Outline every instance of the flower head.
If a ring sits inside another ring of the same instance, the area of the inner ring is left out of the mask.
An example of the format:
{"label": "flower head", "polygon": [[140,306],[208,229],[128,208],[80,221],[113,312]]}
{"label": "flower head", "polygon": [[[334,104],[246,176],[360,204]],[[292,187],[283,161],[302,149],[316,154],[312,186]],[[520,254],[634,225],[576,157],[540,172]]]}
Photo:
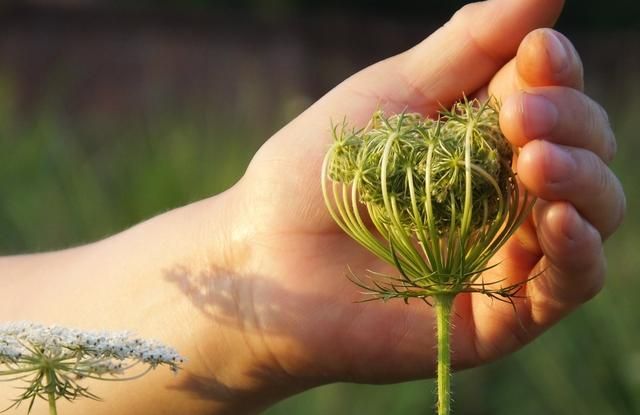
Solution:
{"label": "flower head", "polygon": [[[27,322],[18,322],[0,325],[0,365],[4,365],[7,369],[0,371],[0,375],[9,377],[9,380],[22,379],[30,384],[16,401],[14,406],[25,400],[30,400],[32,405],[36,397],[44,397],[51,393],[55,395],[55,399],[62,397],[72,400],[79,396],[98,398],[76,382],[83,378],[122,380],[134,379],[161,365],[167,366],[172,372],[177,372],[184,360],[175,350],[156,341],[137,338],[128,332],[85,331],[57,326],[48,326]],[[140,365],[145,366],[137,375],[125,377],[125,372]]]}
{"label": "flower head", "polygon": [[[363,285],[374,293],[374,298],[409,297],[426,298],[437,295],[479,291],[499,297],[508,297],[519,287],[492,287],[479,280],[490,258],[507,240],[527,215],[534,199],[521,192],[511,165],[513,151],[499,129],[497,104],[493,102],[465,101],[455,104],[451,111],[443,111],[438,120],[427,119],[416,113],[403,113],[386,117],[382,111],[377,111],[363,130],[350,130],[345,124],[334,129],[334,142],[324,161],[322,179],[323,192],[329,212],[346,233],[382,259],[396,266],[401,275],[397,277],[375,274],[372,284]],[[362,207],[367,211],[370,221],[361,216]]]}

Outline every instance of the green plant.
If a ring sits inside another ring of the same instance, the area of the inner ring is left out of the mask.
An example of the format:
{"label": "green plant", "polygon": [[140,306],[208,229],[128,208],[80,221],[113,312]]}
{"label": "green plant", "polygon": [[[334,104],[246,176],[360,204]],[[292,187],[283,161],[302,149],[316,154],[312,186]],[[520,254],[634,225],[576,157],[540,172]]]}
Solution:
{"label": "green plant", "polygon": [[[124,332],[117,333],[84,331],[55,326],[49,327],[26,322],[5,325],[0,327],[0,365],[5,366],[5,370],[0,370],[0,376],[7,376],[3,381],[24,380],[27,384],[23,392],[6,410],[19,406],[22,401],[29,401],[28,413],[30,412],[37,397],[48,401],[50,415],[57,414],[56,401],[61,398],[72,401],[79,397],[84,397],[99,400],[97,396],[77,382],[86,379],[115,380],[131,380],[142,376],[158,366],[163,365],[167,366],[174,372],[178,371],[184,359],[174,350],[157,342],[132,337],[130,333]],[[125,371],[132,369],[139,365],[146,365],[146,369],[133,376],[123,377]]]}
{"label": "green plant", "polygon": [[[380,111],[376,112],[367,126],[361,130],[349,129],[346,123],[333,128],[334,142],[325,158],[322,170],[322,190],[328,210],[335,221],[347,234],[381,259],[395,266],[399,276],[386,275],[371,271],[366,282],[350,272],[350,278],[371,296],[366,300],[400,298],[407,302],[411,298],[420,299],[436,308],[438,349],[437,364],[439,415],[450,414],[450,318],[454,297],[461,293],[481,293],[503,301],[512,301],[522,284],[504,286],[501,281],[484,281],[482,273],[498,264],[488,265],[490,259],[515,231],[530,211],[534,199],[520,189],[511,166],[513,152],[498,126],[498,107],[494,101],[479,102],[465,100],[454,105],[450,111],[442,111],[438,120],[426,119],[416,113],[403,113],[387,117]],[[361,207],[365,210],[369,220],[361,215]]]}

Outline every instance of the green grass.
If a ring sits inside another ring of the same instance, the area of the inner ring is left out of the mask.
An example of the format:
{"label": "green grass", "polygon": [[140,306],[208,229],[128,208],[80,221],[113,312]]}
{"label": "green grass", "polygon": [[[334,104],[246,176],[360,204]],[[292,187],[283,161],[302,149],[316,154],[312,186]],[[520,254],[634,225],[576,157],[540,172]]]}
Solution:
{"label": "green grass", "polygon": [[[207,108],[152,113],[137,123],[72,122],[52,103],[45,105],[36,115],[20,120],[11,108],[12,96],[9,85],[0,83],[0,254],[62,248],[104,237],[160,212],[222,191],[241,176],[252,155],[269,133],[263,128],[249,128],[251,115],[206,113]],[[581,414],[620,415],[640,413],[640,311],[636,296],[640,291],[639,268],[640,224],[634,211],[640,200],[636,159],[640,146],[636,132],[637,116],[640,112],[640,85],[635,77],[624,81],[624,90],[609,90],[608,95],[599,97],[610,110],[619,141],[620,154],[614,166],[625,185],[628,197],[629,215],[621,230],[607,244],[609,263],[609,279],[604,292],[522,351],[491,365],[457,374],[454,378],[455,412],[461,414]],[[434,382],[429,380],[388,386],[339,384],[318,388],[285,401],[267,411],[267,415],[300,414],[428,414],[434,403]]]}
{"label": "green grass", "polygon": [[47,109],[32,119],[16,122],[5,112],[0,117],[0,188],[2,192],[0,207],[0,252],[5,253],[52,249],[97,239],[118,231],[158,213],[222,191],[234,183],[242,174],[259,142],[246,138],[257,135],[239,121],[228,118],[211,123],[210,119],[203,117],[198,121],[192,114],[162,114],[133,125],[110,127],[101,124],[71,125],[55,110]]}

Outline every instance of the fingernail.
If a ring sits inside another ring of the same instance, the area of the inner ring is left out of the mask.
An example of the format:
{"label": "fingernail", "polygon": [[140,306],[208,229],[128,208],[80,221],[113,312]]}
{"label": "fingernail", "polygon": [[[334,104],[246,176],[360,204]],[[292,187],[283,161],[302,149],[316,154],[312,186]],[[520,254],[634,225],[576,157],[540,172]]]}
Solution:
{"label": "fingernail", "polygon": [[547,142],[544,142],[545,150],[545,177],[547,184],[555,184],[565,182],[571,178],[575,174],[576,166],[575,160],[567,148]]}
{"label": "fingernail", "polygon": [[558,120],[559,113],[555,104],[546,97],[525,92],[522,98],[523,124],[524,133],[528,139],[545,138],[549,137]]}
{"label": "fingernail", "polygon": [[559,37],[559,35],[552,30],[545,31],[547,40],[546,44],[546,51],[548,55],[553,72],[560,73],[564,71],[569,62],[569,56],[565,47],[562,41]]}

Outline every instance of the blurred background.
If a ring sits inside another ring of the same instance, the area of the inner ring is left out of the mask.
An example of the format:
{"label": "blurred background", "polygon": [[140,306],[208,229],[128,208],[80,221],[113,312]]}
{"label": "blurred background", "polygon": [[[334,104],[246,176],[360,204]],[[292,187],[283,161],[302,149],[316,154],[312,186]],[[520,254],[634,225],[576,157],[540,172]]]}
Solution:
{"label": "blurred background", "polygon": [[[158,213],[222,191],[239,179],[256,149],[281,126],[340,81],[366,65],[406,49],[440,26],[464,2],[447,0],[390,2],[319,0],[182,0],[46,0],[14,1],[0,0],[0,254],[58,249],[102,238]],[[640,202],[637,156],[640,152],[640,1],[568,1],[558,28],[574,41],[585,62],[587,91],[607,108],[619,141],[619,153],[613,167],[623,181],[628,197],[629,214],[623,227],[607,244],[610,277],[603,293],[524,350],[491,365],[457,374],[454,383],[457,414],[640,414],[640,277],[640,225],[635,210]],[[434,405],[432,380],[384,386],[338,384],[319,388],[294,397],[270,409],[266,414],[427,414]]]}

